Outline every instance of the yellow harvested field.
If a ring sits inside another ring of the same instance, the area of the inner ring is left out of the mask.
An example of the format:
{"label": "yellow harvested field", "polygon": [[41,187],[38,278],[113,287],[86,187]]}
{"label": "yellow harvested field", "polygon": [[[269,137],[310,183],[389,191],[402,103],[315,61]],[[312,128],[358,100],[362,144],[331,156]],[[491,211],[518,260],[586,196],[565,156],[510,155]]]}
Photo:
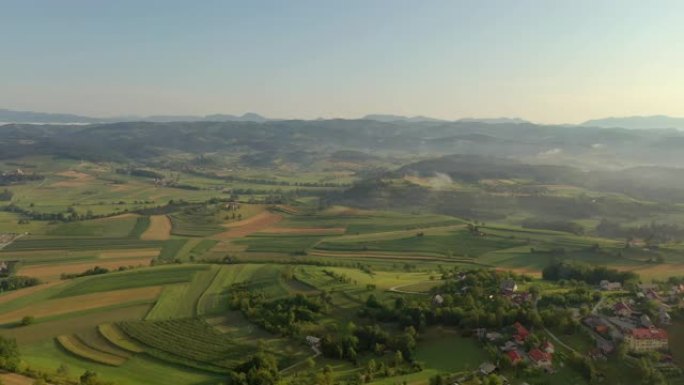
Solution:
{"label": "yellow harvested field", "polygon": [[162,290],[162,286],[149,287],[121,290],[89,294],[64,298],[53,299],[42,302],[31,304],[30,308],[23,308],[7,312],[0,315],[0,324],[15,322],[28,315],[38,318],[42,318],[77,312],[117,305],[129,302],[143,300],[153,300],[158,297]]}
{"label": "yellow harvested field", "polygon": [[333,228],[296,228],[274,227],[270,227],[260,231],[260,233],[269,234],[297,235],[334,235],[343,234],[346,232],[346,228],[341,227]]}
{"label": "yellow harvested field", "polygon": [[71,178],[68,180],[62,181],[51,184],[51,186],[56,187],[80,187],[86,185],[91,181],[94,180],[94,177],[88,174],[72,170],[62,172],[56,174],[64,177]]}
{"label": "yellow harvested field", "polygon": [[0,304],[6,303],[16,299],[36,293],[50,288],[67,282],[61,281],[54,281],[51,282],[18,290],[11,291],[4,295],[0,296]]}
{"label": "yellow harvested field", "polygon": [[655,264],[645,263],[641,265],[626,265],[610,266],[622,270],[632,271],[640,275],[644,281],[649,281],[653,279],[663,280],[673,275],[673,272],[682,271],[684,270],[684,264],[680,263],[669,263]]}
{"label": "yellow harvested field", "polygon": [[14,373],[0,373],[0,383],[7,385],[33,385],[36,381],[35,379],[18,374]]}
{"label": "yellow harvested field", "polygon": [[141,236],[141,240],[166,240],[170,238],[170,234],[172,229],[172,225],[170,220],[168,216],[164,215],[154,215],[150,217],[150,224],[148,228]]}
{"label": "yellow harvested field", "polygon": [[123,258],[146,257],[151,257],[153,258],[159,256],[160,249],[130,249],[126,250],[114,250],[101,252],[99,255],[99,258],[106,259]]}
{"label": "yellow harvested field", "polygon": [[260,231],[273,226],[282,220],[282,216],[268,211],[264,211],[256,215],[247,219],[237,222],[225,225],[229,230],[225,232],[218,234],[213,237],[215,239],[222,240],[240,238]]}
{"label": "yellow harvested field", "polygon": [[62,274],[77,274],[96,267],[106,268],[111,270],[115,270],[122,266],[125,267],[132,266],[136,267],[141,266],[149,266],[152,260],[156,255],[152,256],[115,259],[96,260],[84,262],[64,264],[36,265],[27,266],[20,269],[21,275],[38,278],[45,281],[59,280]]}

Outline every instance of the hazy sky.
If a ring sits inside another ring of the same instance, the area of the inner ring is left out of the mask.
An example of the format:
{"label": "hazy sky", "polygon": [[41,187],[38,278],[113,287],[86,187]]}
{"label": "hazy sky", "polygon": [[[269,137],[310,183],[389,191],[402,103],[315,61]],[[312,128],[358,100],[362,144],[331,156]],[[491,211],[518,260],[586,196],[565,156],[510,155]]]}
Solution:
{"label": "hazy sky", "polygon": [[540,122],[573,123],[596,117],[653,114],[684,115],[684,1],[600,0],[401,1],[345,0],[278,1],[78,0],[0,0],[0,108],[110,116],[124,114],[196,114],[257,112],[277,118],[356,117],[369,113],[419,114],[444,118],[517,116]]}

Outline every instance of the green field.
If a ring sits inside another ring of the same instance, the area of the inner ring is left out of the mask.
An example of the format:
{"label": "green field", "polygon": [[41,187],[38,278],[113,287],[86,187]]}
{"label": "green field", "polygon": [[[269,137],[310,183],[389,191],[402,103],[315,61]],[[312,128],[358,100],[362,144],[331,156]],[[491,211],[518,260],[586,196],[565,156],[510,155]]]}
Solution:
{"label": "green field", "polygon": [[72,251],[91,250],[129,249],[146,248],[157,248],[162,247],[164,241],[145,241],[127,238],[75,238],[22,238],[14,242],[5,248],[2,252],[33,251],[66,250]]}
{"label": "green field", "polygon": [[[253,154],[205,155],[226,167],[213,168],[186,154],[179,153],[147,163],[143,169],[179,179],[182,186],[155,185],[153,179],[115,171],[132,165],[36,157],[24,159],[48,176],[44,181],[12,185],[12,204],[27,211],[23,213],[0,211],[0,232],[28,233],[0,250],[2,260],[20,260],[25,267],[52,269],[56,278],[47,285],[0,293],[0,312],[20,315],[0,327],[0,334],[17,339],[24,362],[32,368],[52,373],[62,364],[68,366],[72,380],[88,369],[119,385],[213,385],[224,381],[228,372],[259,351],[274,355],[284,384],[297,384],[298,377],[320,374],[326,364],[332,366],[334,379],[348,383],[363,375],[370,360],[394,371],[395,344],[417,311],[437,310],[430,298],[442,287],[450,271],[493,268],[527,274],[520,291],[535,285],[546,291],[560,293],[570,289],[538,278],[542,269],[557,260],[573,261],[639,272],[644,282],[684,271],[684,245],[668,241],[651,250],[644,246],[625,248],[624,239],[599,237],[590,230],[602,221],[599,214],[570,221],[586,229],[584,236],[562,231],[523,228],[517,225],[532,216],[532,211],[513,212],[502,206],[491,209],[504,215],[487,219],[487,225],[464,216],[435,214],[449,211],[412,208],[374,210],[328,204],[326,195],[316,196],[313,191],[343,192],[343,188],[305,185],[326,182],[352,182],[362,174],[345,168],[332,177],[327,170],[337,164],[316,160],[317,171],[288,170],[286,163],[257,170],[242,167],[242,158]],[[447,326],[427,317],[418,322],[413,358],[423,369],[415,373],[411,362],[403,362],[404,373],[385,378],[381,371],[365,382],[380,385],[427,385],[433,375],[471,372],[491,359],[478,339],[464,336],[475,326],[460,327],[470,320],[456,309],[453,322]],[[345,338],[363,327],[376,325],[391,338],[362,352],[353,360],[329,351],[310,362],[315,353],[304,341],[307,336]],[[40,314],[31,325],[18,327],[16,320],[61,299],[100,301],[109,292],[148,287],[151,294],[140,300],[128,300],[115,304],[97,303],[81,311]],[[503,370],[513,383],[586,385],[585,377],[569,366],[557,364],[554,376]],[[145,266],[56,282],[61,272],[74,265],[83,272],[103,263],[127,265],[129,259]],[[155,241],[139,239],[150,225],[150,215],[167,215],[171,221],[171,239]],[[444,196],[504,185],[525,184],[522,179],[476,183],[455,182],[439,192]],[[548,196],[581,200],[591,190],[552,185]],[[635,374],[633,369],[611,360],[598,368],[621,381]],[[429,187],[430,177],[411,176],[387,180],[399,188]],[[673,358],[681,366],[684,341],[677,324],[670,330]],[[594,346],[584,335],[561,335],[562,340],[584,354]],[[50,220],[27,220],[28,211],[76,217]],[[598,198],[629,205],[635,201],[618,194]],[[290,329],[268,328],[277,322],[301,322]],[[623,222],[649,225],[648,219],[632,217]],[[264,309],[273,311],[266,323],[258,317]],[[479,312],[477,322],[487,321],[493,315]],[[391,319],[394,307],[406,312]],[[676,209],[668,218],[682,219]],[[478,304],[483,310],[491,297]],[[240,208],[227,207],[235,199]],[[373,305],[385,311],[373,314]],[[553,199],[545,208],[554,211]],[[508,314],[521,315],[520,307]],[[90,214],[104,217],[84,220]],[[396,167],[391,161],[380,165]]]}
{"label": "green field", "polygon": [[288,254],[305,254],[306,251],[316,245],[322,238],[319,236],[301,236],[279,235],[253,235],[235,243],[248,246],[246,251],[251,252],[285,253]]}
{"label": "green field", "polygon": [[397,239],[366,241],[357,241],[351,240],[342,242],[333,240],[326,240],[315,247],[320,250],[357,252],[360,251],[369,251],[411,253],[430,255],[457,256],[462,257],[476,257],[490,251],[510,248],[522,244],[523,242],[501,237],[476,237],[463,230],[450,232],[444,235],[434,235],[426,234],[422,236],[416,235]]}
{"label": "green field", "polygon": [[193,278],[189,283],[172,285],[167,286],[155,306],[145,319],[151,320],[160,320],[176,318],[195,317],[200,313],[200,299],[208,289],[211,284],[220,271],[220,267],[213,266],[209,269],[195,272]]}
{"label": "green field", "polygon": [[174,266],[145,269],[107,274],[103,276],[86,277],[76,280],[58,293],[55,298],[67,297],[91,293],[102,292],[123,289],[181,283],[190,281],[196,272],[204,270],[209,266],[193,265],[195,266]]}

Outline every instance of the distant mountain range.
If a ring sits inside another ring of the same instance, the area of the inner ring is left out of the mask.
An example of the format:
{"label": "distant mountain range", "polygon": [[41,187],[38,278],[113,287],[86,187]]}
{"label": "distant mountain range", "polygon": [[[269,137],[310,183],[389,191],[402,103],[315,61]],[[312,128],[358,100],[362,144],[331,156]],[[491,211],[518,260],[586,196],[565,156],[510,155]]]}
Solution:
{"label": "distant mountain range", "polygon": [[617,128],[640,129],[684,129],[684,118],[671,117],[662,115],[657,115],[653,116],[643,116],[621,117],[613,117],[601,119],[590,120],[581,124],[582,126],[586,126],[606,128]]}
{"label": "distant mountain range", "polygon": [[[386,114],[368,114],[361,119],[366,120],[370,120],[382,122],[407,122],[412,123],[421,122],[419,123],[428,122],[448,122],[450,121],[424,116],[415,116],[411,117],[398,115]],[[518,118],[507,118],[503,117],[501,118],[463,118],[455,121],[458,122],[475,122],[491,124],[502,124],[504,123],[509,124],[511,123],[516,124],[529,123],[531,122]]]}
{"label": "distant mountain range", "polygon": [[[0,124],[5,123],[71,124],[86,124],[128,122],[157,122],[161,123],[178,122],[251,122],[261,123],[269,121],[281,120],[264,117],[256,113],[246,113],[242,115],[216,114],[202,116],[194,115],[166,115],[95,117],[72,114],[35,112],[31,111],[20,111],[0,108]],[[673,129],[684,130],[684,118],[672,117],[661,115],[653,116],[613,117],[590,120],[577,125],[587,127],[639,129]],[[454,123],[515,124],[534,124],[526,120],[518,118],[464,118],[452,121],[423,116],[407,116],[388,114],[369,114],[360,119],[386,123]]]}
{"label": "distant mountain range", "polygon": [[139,121],[152,122],[173,122],[184,121],[191,122],[212,121],[227,122],[231,121],[250,122],[257,122],[259,123],[271,120],[255,113],[246,113],[240,116],[223,114],[216,114],[203,116],[181,115],[128,116],[118,116],[105,118],[84,116],[72,114],[49,113],[26,111],[18,111],[6,109],[0,109],[0,122],[9,123],[77,124],[88,124]]}

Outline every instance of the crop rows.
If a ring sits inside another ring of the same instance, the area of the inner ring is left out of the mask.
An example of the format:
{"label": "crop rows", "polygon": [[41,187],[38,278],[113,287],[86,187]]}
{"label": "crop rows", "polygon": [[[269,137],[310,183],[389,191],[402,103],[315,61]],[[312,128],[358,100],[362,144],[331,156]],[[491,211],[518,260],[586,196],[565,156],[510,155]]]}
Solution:
{"label": "crop rows", "polygon": [[128,236],[131,238],[139,239],[144,232],[149,228],[151,222],[149,216],[142,216],[137,218],[135,225],[131,230]]}
{"label": "crop rows", "polygon": [[159,254],[159,259],[163,261],[173,261],[176,256],[186,243],[188,239],[172,239],[164,242],[164,245]]}
{"label": "crop rows", "polygon": [[107,323],[108,324],[102,324],[97,327],[99,333],[112,344],[123,350],[128,351],[132,353],[140,353],[144,352],[144,348],[138,344],[127,337],[116,325]]}
{"label": "crop rows", "polygon": [[4,251],[24,251],[57,250],[100,250],[123,249],[160,248],[165,244],[161,241],[145,241],[127,238],[58,238],[30,239],[22,238],[5,247]]}
{"label": "crop rows", "polygon": [[119,366],[123,364],[127,361],[127,358],[99,350],[87,345],[77,337],[72,335],[64,335],[57,337],[58,343],[67,351],[77,356],[94,362],[112,366]]}
{"label": "crop rows", "polygon": [[84,294],[134,288],[164,285],[170,284],[187,282],[191,280],[194,273],[200,270],[204,270],[206,266],[185,266],[175,267],[171,268],[149,269],[136,270],[118,273],[112,273],[99,276],[93,276],[79,279],[56,295],[56,297],[66,297]]}
{"label": "crop rows", "polygon": [[221,334],[204,321],[192,319],[182,320],[148,321],[124,322],[119,324],[120,329],[134,339],[152,348],[145,351],[162,359],[171,360],[204,369],[229,369],[256,349],[251,346],[239,345],[226,336]]}
{"label": "crop rows", "polygon": [[170,216],[172,227],[171,233],[175,235],[193,237],[200,237],[209,236],[225,230],[223,227],[211,223],[207,223],[206,217],[202,216],[192,216],[180,214]]}

